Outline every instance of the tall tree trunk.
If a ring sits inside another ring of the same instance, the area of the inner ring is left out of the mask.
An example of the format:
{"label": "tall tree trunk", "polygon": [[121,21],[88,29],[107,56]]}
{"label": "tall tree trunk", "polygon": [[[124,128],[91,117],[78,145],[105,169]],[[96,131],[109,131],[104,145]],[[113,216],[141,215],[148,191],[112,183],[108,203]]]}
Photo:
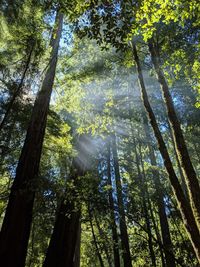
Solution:
{"label": "tall tree trunk", "polygon": [[49,67],[47,71],[40,91],[35,102],[30,123],[27,132],[26,137],[16,171],[16,176],[12,186],[8,204],[5,215],[0,236],[0,254],[1,264],[5,267],[9,267],[13,266],[18,267],[24,267],[30,230],[32,219],[32,212],[35,195],[36,185],[35,183],[37,179],[42,147],[45,131],[48,109],[55,75],[59,43],[62,30],[63,17],[62,13],[57,15],[56,29],[56,33],[52,38],[51,44],[52,49]]}
{"label": "tall tree trunk", "polygon": [[102,259],[100,250],[99,249],[98,244],[94,230],[92,219],[92,215],[90,209],[88,209],[89,217],[90,224],[92,232],[93,239],[96,250],[96,251],[99,261],[101,267],[104,267],[103,259]]}
{"label": "tall tree trunk", "polygon": [[[169,227],[168,221],[165,209],[164,198],[163,192],[160,180],[160,176],[159,171],[154,168],[153,170],[152,168],[153,179],[155,187],[157,199],[158,212],[161,230],[162,238],[163,245],[165,249],[164,253],[165,253],[166,266],[169,267],[176,267],[175,260],[172,248],[173,248]],[[151,140],[150,129],[149,129],[147,120],[144,117],[144,128],[147,140],[148,147],[149,151],[149,155],[150,161],[152,166],[155,167],[157,166],[155,154],[153,148],[151,144]]]}
{"label": "tall tree trunk", "polygon": [[43,267],[53,267],[57,266],[62,267],[71,267],[74,265],[76,245],[77,245],[77,239],[79,235],[80,219],[80,211],[75,209],[74,203],[68,201],[64,199],[60,207],[56,220],[51,238],[44,262]]}
{"label": "tall tree trunk", "polygon": [[108,138],[108,144],[107,149],[108,147],[107,160],[107,167],[108,185],[110,186],[109,193],[109,201],[111,218],[111,222],[112,236],[113,244],[114,262],[114,267],[120,267],[120,262],[119,247],[119,243],[117,231],[117,227],[115,218],[115,214],[114,209],[115,211],[114,204],[113,196],[112,194],[113,190],[111,176],[111,163],[110,142],[110,138]]}
{"label": "tall tree trunk", "polygon": [[1,122],[0,123],[0,131],[2,130],[4,126],[8,119],[10,113],[13,107],[14,103],[15,102],[17,97],[20,95],[21,91],[21,90],[23,86],[27,71],[28,71],[31,60],[32,54],[34,49],[34,45],[32,45],[32,46],[29,53],[22,75],[20,82],[17,87],[14,91],[13,95],[11,97],[7,106],[6,111]]}
{"label": "tall tree trunk", "polygon": [[86,148],[88,149],[88,144],[86,138],[83,136],[81,136],[77,143],[77,150],[78,154],[74,160],[73,158],[71,170],[70,179],[75,185],[71,188],[67,188],[66,191],[67,191],[66,195],[71,197],[64,197],[59,210],[57,216],[53,231],[47,251],[43,267],[53,267],[57,266],[62,267],[73,267],[75,264],[75,252],[77,243],[80,233],[80,226],[81,206],[80,202],[77,202],[78,177],[84,176],[89,166],[88,161],[88,152]]}
{"label": "tall tree trunk", "polygon": [[80,267],[80,257],[81,241],[81,222],[79,222],[79,226],[77,240],[75,251],[74,258],[74,263],[73,267]]}
{"label": "tall tree trunk", "polygon": [[117,193],[117,197],[119,214],[120,235],[121,238],[122,252],[124,264],[124,267],[132,267],[131,255],[130,253],[129,240],[127,230],[126,219],[125,215],[123,198],[122,191],[122,187],[120,174],[117,149],[116,141],[116,137],[114,133],[112,136],[112,147],[113,159],[114,163],[115,177]]}
{"label": "tall tree trunk", "polygon": [[149,200],[149,209],[152,222],[155,232],[156,238],[158,242],[156,243],[158,243],[161,259],[162,267],[166,267],[164,254],[163,251],[163,245],[160,234],[157,223],[156,222],[156,221],[153,210],[152,205],[150,199]]}
{"label": "tall tree trunk", "polygon": [[159,60],[158,53],[152,41],[148,43],[149,49],[156,74],[158,81],[160,84],[161,89],[163,93],[163,97],[166,104],[167,112],[171,127],[172,127],[172,131],[174,138],[176,148],[179,159],[184,172],[185,180],[187,185],[188,191],[194,212],[195,217],[197,222],[200,228],[200,188],[198,180],[190,158],[188,150],[185,141],[182,131],[181,126],[176,113],[171,95],[163,72],[160,65]]}
{"label": "tall tree trunk", "polygon": [[172,185],[173,191],[178,203],[179,208],[181,213],[185,228],[188,234],[193,247],[195,251],[197,257],[200,263],[200,237],[199,230],[196,223],[191,207],[186,200],[182,189],[173,167],[168,151],[160,131],[153,111],[149,102],[149,101],[146,89],[138,55],[137,54],[137,50],[135,45],[133,44],[132,49],[133,47],[133,54],[136,65],[138,76],[138,80],[141,92],[143,103],[147,113],[157,141],[158,143],[159,149],[163,159],[166,170],[167,170],[171,185]]}
{"label": "tall tree trunk", "polygon": [[172,143],[174,150],[176,158],[178,170],[180,175],[181,180],[181,184],[185,195],[187,199],[188,201],[189,199],[187,189],[187,184],[186,186],[185,180],[181,166],[179,158],[177,152],[176,148],[175,143],[174,137],[171,130],[170,123],[169,125],[169,131],[172,142]]}
{"label": "tall tree trunk", "polygon": [[94,213],[94,217],[95,221],[99,234],[103,239],[102,244],[103,245],[103,249],[105,253],[109,267],[112,267],[112,263],[111,258],[109,254],[108,248],[106,242],[107,242],[107,238],[106,238],[105,234],[100,226],[99,222],[96,216],[95,215]]}

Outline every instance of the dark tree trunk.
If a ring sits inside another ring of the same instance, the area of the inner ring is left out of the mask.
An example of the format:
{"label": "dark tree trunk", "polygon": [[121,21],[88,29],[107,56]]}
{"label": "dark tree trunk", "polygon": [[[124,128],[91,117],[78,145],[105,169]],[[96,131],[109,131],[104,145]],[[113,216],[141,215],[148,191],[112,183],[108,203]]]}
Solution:
{"label": "dark tree trunk", "polygon": [[187,185],[188,191],[194,212],[195,218],[200,228],[200,188],[198,180],[190,158],[188,150],[185,141],[182,131],[180,123],[176,114],[172,98],[163,72],[160,66],[158,54],[153,42],[149,42],[149,49],[154,67],[156,72],[156,75],[162,91],[164,100],[166,104],[167,112],[169,120],[171,125],[175,143],[176,148],[179,159],[184,172],[185,180]]}
{"label": "dark tree trunk", "polygon": [[[81,214],[80,207],[80,203],[76,203],[76,199],[77,193],[72,188],[68,193],[68,187],[66,190],[66,195],[69,196],[70,194],[70,198],[63,198],[62,202],[57,215],[56,220],[53,231],[47,251],[44,263],[43,262],[43,267],[53,267],[57,266],[62,267],[73,267],[75,263],[75,257],[78,239],[80,234],[80,218]],[[77,178],[84,175],[84,171],[77,161],[78,160],[74,159],[72,164],[70,180],[74,183],[74,187],[77,187]]]}
{"label": "dark tree trunk", "polygon": [[89,167],[89,157],[87,149],[88,149],[89,145],[85,136],[81,136],[77,142],[76,147],[78,154],[74,160],[73,158],[70,176],[70,181],[72,181],[74,186],[72,188],[66,188],[66,195],[71,197],[64,197],[58,212],[52,235],[50,241],[47,251],[43,267],[53,267],[57,266],[62,267],[74,267],[76,258],[76,249],[78,240],[80,233],[81,203],[77,199],[77,189],[79,185],[78,181],[78,177],[84,176]]}
{"label": "dark tree trunk", "polygon": [[22,76],[19,84],[16,89],[15,89],[13,94],[7,106],[6,111],[1,122],[0,123],[0,131],[2,130],[8,119],[10,113],[16,100],[16,99],[20,94],[21,93],[24,82],[26,75],[27,71],[28,71],[31,60],[32,55],[34,47],[35,46],[32,46],[26,62],[24,70],[22,74]]}
{"label": "dark tree trunk", "polygon": [[154,134],[158,143],[159,149],[164,161],[164,164],[169,176],[170,182],[172,186],[174,194],[177,200],[179,208],[181,213],[185,228],[189,236],[191,242],[195,251],[197,257],[200,263],[200,235],[191,207],[186,200],[182,189],[173,167],[171,160],[169,155],[164,141],[160,131],[153,111],[149,102],[149,101],[145,85],[141,67],[137,52],[136,46],[133,43],[133,54],[136,65],[138,76],[138,80],[141,92],[143,103],[149,118],[149,120],[154,132]]}
{"label": "dark tree trunk", "polygon": [[36,188],[36,184],[35,183],[37,179],[42,147],[45,131],[48,110],[55,74],[60,36],[61,38],[63,15],[59,14],[57,17],[57,22],[58,24],[55,36],[51,43],[52,49],[51,57],[49,67],[46,74],[40,91],[35,102],[30,123],[27,132],[26,137],[16,171],[16,176],[12,187],[6,212],[0,236],[0,254],[1,264],[5,267],[9,267],[13,266],[18,267],[24,267],[30,230],[32,219],[32,211]]}
{"label": "dark tree trunk", "polygon": [[79,226],[77,240],[75,251],[74,258],[74,263],[73,267],[80,267],[80,251],[81,247],[80,249],[81,243],[81,224],[79,221]]}
{"label": "dark tree trunk", "polygon": [[45,261],[44,262],[43,267],[53,267],[57,266],[62,267],[71,267],[74,265],[76,245],[77,245],[77,239],[79,235],[80,219],[80,210],[76,211],[73,203],[68,201],[64,199],[60,207],[56,220],[48,249],[46,255]]}
{"label": "dark tree trunk", "polygon": [[108,141],[108,146],[107,163],[107,167],[108,185],[110,186],[109,193],[109,200],[111,219],[112,236],[113,244],[114,262],[114,267],[120,267],[120,262],[119,247],[119,243],[117,231],[117,227],[115,218],[115,214],[114,210],[115,210],[114,206],[114,202],[112,192],[113,192],[111,176],[111,163],[110,142],[110,138]]}
{"label": "dark tree trunk", "polygon": [[132,267],[132,263],[130,251],[128,234],[127,230],[126,219],[124,208],[123,196],[122,191],[122,187],[120,173],[118,158],[117,148],[116,141],[116,137],[113,133],[112,138],[112,149],[114,165],[115,177],[117,193],[118,208],[119,212],[119,217],[120,233],[122,249],[122,253],[124,265],[124,267]]}

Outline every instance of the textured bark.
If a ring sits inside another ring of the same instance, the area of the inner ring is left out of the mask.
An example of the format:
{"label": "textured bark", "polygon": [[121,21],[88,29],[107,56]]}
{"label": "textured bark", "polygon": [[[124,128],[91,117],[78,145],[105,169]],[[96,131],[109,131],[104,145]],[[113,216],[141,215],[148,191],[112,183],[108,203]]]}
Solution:
{"label": "textured bark", "polygon": [[14,104],[16,100],[16,99],[20,94],[21,93],[25,78],[30,64],[33,51],[34,47],[35,46],[32,46],[26,62],[24,70],[22,74],[22,76],[19,84],[13,94],[7,106],[6,111],[1,122],[0,123],[0,131],[2,130],[7,121]]}
{"label": "textured bark", "polygon": [[114,210],[115,210],[114,206],[114,202],[112,193],[113,191],[112,187],[111,172],[111,166],[110,168],[111,163],[110,143],[110,138],[108,141],[108,146],[107,163],[107,167],[108,185],[110,186],[109,193],[109,201],[111,216],[111,220],[112,236],[113,244],[114,262],[114,267],[120,267],[120,262],[119,247],[119,243],[117,231],[117,227],[115,219],[115,215]]}
{"label": "textured bark", "polygon": [[74,267],[75,253],[76,247],[79,234],[80,220],[80,211],[74,211],[75,209],[74,204],[69,202],[70,201],[63,200],[57,216],[50,242],[46,255],[46,257],[43,266],[46,267],[53,267],[57,266],[62,267]]}
{"label": "textured bark", "polygon": [[136,65],[138,76],[138,80],[141,92],[141,96],[143,101],[144,106],[148,115],[149,120],[154,132],[155,137],[157,141],[160,152],[164,161],[165,167],[168,173],[169,179],[180,210],[184,225],[196,254],[196,255],[200,263],[200,237],[199,230],[196,223],[191,207],[186,200],[182,189],[173,167],[168,151],[160,131],[153,111],[149,102],[149,101],[145,85],[141,67],[137,52],[136,46],[133,43],[133,54]]}
{"label": "textured bark", "polygon": [[57,15],[58,24],[54,40],[52,37],[51,47],[52,45],[52,52],[49,67],[47,71],[40,91],[35,102],[31,118],[22,150],[16,171],[16,176],[12,186],[8,204],[5,215],[0,236],[0,254],[1,264],[5,267],[9,267],[13,266],[18,267],[24,267],[30,230],[32,219],[32,212],[39,166],[44,136],[49,105],[55,74],[60,37],[61,37],[63,14]]}
{"label": "textured bark", "polygon": [[130,249],[129,245],[129,241],[127,229],[125,213],[124,208],[123,198],[122,191],[122,187],[120,173],[119,166],[117,148],[116,141],[116,137],[113,133],[112,138],[112,146],[113,159],[114,163],[115,177],[117,193],[117,197],[119,214],[120,235],[121,239],[122,250],[122,254],[124,265],[124,267],[132,267]]}
{"label": "textured bark", "polygon": [[180,175],[181,180],[181,184],[185,195],[187,200],[189,200],[188,192],[187,190],[187,186],[185,180],[185,179],[181,166],[179,158],[177,152],[174,138],[170,125],[169,121],[168,123],[169,127],[169,131],[171,139],[175,154],[177,163],[178,170]]}
{"label": "textured bark", "polygon": [[200,227],[200,188],[196,173],[192,164],[187,147],[185,141],[182,131],[181,126],[176,113],[171,95],[169,91],[169,88],[159,62],[158,54],[155,47],[152,42],[149,42],[149,49],[156,74],[159,83],[162,91],[164,100],[166,104],[167,112],[171,127],[172,127],[172,132],[174,137],[175,145],[177,153],[184,175],[187,186],[190,199],[194,213],[195,217],[199,227]]}

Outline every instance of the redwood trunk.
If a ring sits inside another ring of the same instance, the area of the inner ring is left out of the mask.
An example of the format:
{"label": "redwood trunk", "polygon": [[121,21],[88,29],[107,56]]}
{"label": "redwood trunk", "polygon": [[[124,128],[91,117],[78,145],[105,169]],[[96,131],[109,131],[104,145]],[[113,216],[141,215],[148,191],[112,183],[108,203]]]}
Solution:
{"label": "redwood trunk", "polygon": [[81,204],[77,200],[78,194],[77,196],[78,180],[77,178],[85,175],[87,167],[89,169],[88,152],[87,150],[89,145],[87,142],[87,138],[81,136],[77,143],[77,150],[78,154],[72,163],[70,181],[72,181],[74,185],[71,190],[70,188],[65,189],[67,190],[66,196],[71,196],[63,199],[59,210],[57,216],[53,231],[47,251],[45,260],[42,267],[53,267],[57,266],[62,267],[74,267],[76,263],[76,250],[78,239],[80,235],[80,226],[81,208]]}
{"label": "redwood trunk", "polygon": [[64,199],[59,210],[55,224],[53,232],[47,252],[43,267],[53,267],[57,266],[62,267],[73,267],[74,265],[76,247],[79,234],[80,220],[80,211],[74,211],[75,209],[74,204],[66,201],[66,199]]}
{"label": "redwood trunk", "polygon": [[172,186],[175,197],[176,197],[181,214],[184,224],[186,230],[188,234],[193,247],[195,251],[197,257],[200,263],[200,235],[191,207],[186,200],[182,189],[178,179],[175,172],[164,141],[160,131],[153,111],[149,102],[149,101],[145,85],[141,67],[137,52],[136,46],[133,43],[133,54],[136,65],[138,76],[138,80],[141,92],[142,100],[147,113],[157,141],[159,148],[161,154],[164,161],[164,164],[169,176],[170,182]]}
{"label": "redwood trunk", "polygon": [[180,162],[183,171],[187,186],[195,217],[197,222],[200,228],[200,188],[196,173],[193,167],[188,151],[182,131],[180,123],[176,114],[172,98],[163,72],[160,66],[159,61],[158,54],[152,42],[149,42],[149,49],[154,67],[156,72],[156,75],[162,91],[164,100],[166,104],[167,112],[171,127],[172,127],[172,132],[174,137],[175,145]]}
{"label": "redwood trunk", "polygon": [[44,136],[49,105],[55,74],[60,36],[61,38],[63,15],[59,14],[58,16],[58,25],[55,39],[52,38],[52,51],[49,66],[40,91],[35,102],[30,123],[27,132],[26,137],[16,171],[16,176],[12,186],[8,204],[5,215],[0,236],[0,257],[2,266],[7,267],[15,266],[16,267],[24,267],[32,219],[32,211],[36,188],[36,184]]}

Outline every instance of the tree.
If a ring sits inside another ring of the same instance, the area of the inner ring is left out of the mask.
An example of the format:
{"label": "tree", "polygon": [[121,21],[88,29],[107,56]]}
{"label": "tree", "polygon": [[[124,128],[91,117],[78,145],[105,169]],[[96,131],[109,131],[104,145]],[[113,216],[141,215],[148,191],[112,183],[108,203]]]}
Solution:
{"label": "tree", "polygon": [[[71,169],[70,177],[68,178],[69,182],[66,189],[65,195],[62,200],[58,211],[56,220],[51,238],[43,266],[54,266],[56,265],[65,267],[70,266],[75,266],[75,257],[76,247],[78,240],[80,224],[81,214],[81,205],[77,201],[77,189],[79,185],[78,179],[86,174],[86,172],[89,168],[88,154],[85,148],[88,145],[87,138],[88,137],[80,136],[77,141],[76,148],[79,154],[73,159]],[[93,230],[92,220],[91,222],[92,232]]]}
{"label": "tree", "polygon": [[[0,223],[3,222],[0,251],[2,258],[1,264],[5,266],[21,266],[32,267],[60,265],[73,267],[114,266],[197,266],[200,255],[200,233],[194,210],[187,195],[178,149],[174,149],[177,144],[184,142],[195,172],[199,175],[200,167],[198,137],[200,130],[198,119],[200,114],[196,103],[198,96],[199,68],[198,59],[199,55],[198,4],[196,0],[187,3],[181,0],[174,2],[158,0],[124,1],[60,1],[18,1],[11,6],[9,1],[1,1],[0,28],[1,40],[0,63],[0,114],[2,122],[0,152],[1,156],[0,171],[2,178],[0,182]],[[183,139],[174,138],[178,131],[170,126],[170,117],[167,106],[176,116]],[[166,104],[162,94],[163,86],[171,101]],[[161,89],[156,74],[156,69],[162,82]],[[55,12],[59,6],[59,13],[54,24]],[[61,28],[62,17],[61,12],[66,18]]]}
{"label": "tree", "polygon": [[36,99],[32,113],[32,115],[27,132],[26,137],[17,168],[14,182],[12,186],[8,204],[1,232],[0,241],[1,258],[5,266],[10,266],[14,264],[17,266],[23,266],[25,261],[28,242],[32,218],[32,212],[35,194],[35,188],[37,179],[42,147],[45,131],[47,117],[49,105],[55,74],[57,59],[59,43],[61,35],[63,19],[63,14],[58,13],[56,23],[56,37],[53,36],[51,42],[52,49],[49,66],[47,71],[40,91]]}
{"label": "tree", "polygon": [[119,165],[117,152],[116,137],[114,133],[112,136],[112,147],[113,159],[115,176],[115,180],[117,192],[117,198],[119,213],[120,234],[121,240],[122,249],[124,266],[132,266],[132,262],[130,252],[129,241],[127,229],[125,213],[124,208],[123,198],[122,191],[122,186],[121,182]]}
{"label": "tree", "polygon": [[188,189],[190,198],[196,219],[198,224],[200,220],[200,194],[199,196],[200,188],[199,183],[189,155],[189,153],[185,141],[181,128],[179,121],[176,114],[171,96],[169,90],[168,86],[158,60],[158,53],[155,48],[152,42],[149,42],[149,48],[152,60],[157,76],[157,77],[162,89],[168,113],[168,115],[173,132],[177,153],[182,167],[184,171],[184,174]]}
{"label": "tree", "polygon": [[109,201],[111,217],[112,236],[113,244],[114,263],[114,266],[116,267],[120,267],[120,262],[119,247],[119,243],[117,229],[116,221],[115,216],[115,212],[113,195],[113,191],[111,173],[111,143],[110,139],[111,139],[109,136],[107,147],[108,145],[107,151],[108,149],[107,156],[107,168],[108,184],[109,188],[110,186],[109,193]]}

